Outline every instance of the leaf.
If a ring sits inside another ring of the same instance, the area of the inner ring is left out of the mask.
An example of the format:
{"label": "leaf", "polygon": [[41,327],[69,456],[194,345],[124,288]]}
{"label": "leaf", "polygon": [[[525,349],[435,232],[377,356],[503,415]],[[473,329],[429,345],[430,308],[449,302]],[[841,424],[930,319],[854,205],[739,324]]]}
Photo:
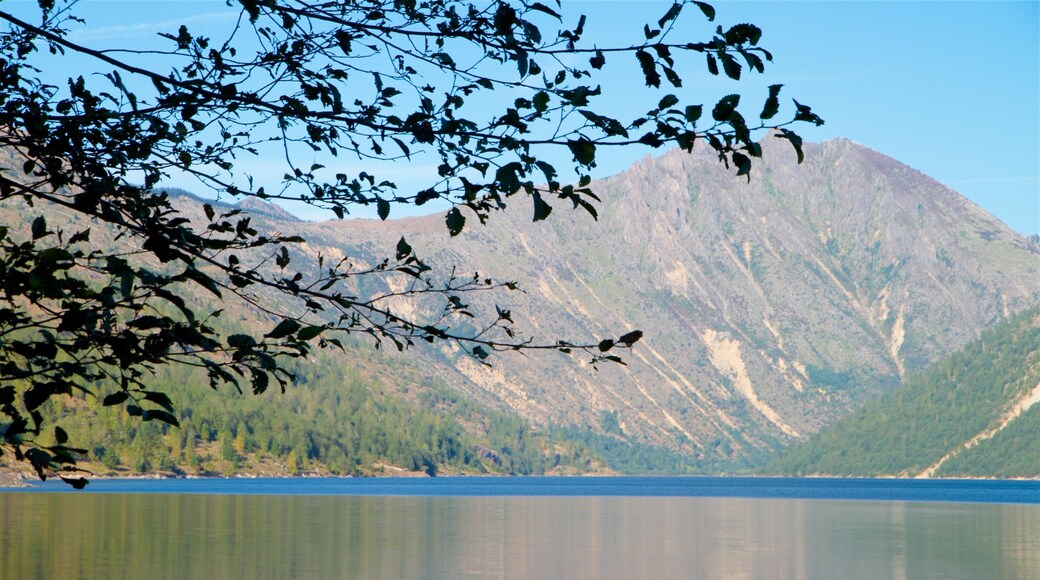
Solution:
{"label": "leaf", "polygon": [[769,94],[763,108],[760,118],[764,120],[770,119],[778,113],[779,109],[779,102],[778,97],[782,84],[776,84],[769,86]]}
{"label": "leaf", "polygon": [[266,338],[277,339],[283,338],[297,332],[301,327],[300,323],[293,319],[284,319],[271,331],[265,335]]}
{"label": "leaf", "polygon": [[547,203],[543,199],[539,193],[535,192],[532,197],[533,197],[534,214],[533,221],[537,222],[546,219],[551,213],[553,208]]}
{"label": "leaf", "polygon": [[257,344],[255,339],[251,336],[244,334],[234,334],[227,337],[227,343],[229,347],[239,349],[250,349]]}
{"label": "leaf", "polygon": [[733,94],[722,98],[713,109],[712,114],[713,118],[717,121],[727,121],[739,105],[740,95]]}
{"label": "leaf", "polygon": [[668,94],[660,100],[658,105],[658,109],[663,110],[671,107],[679,102],[679,98],[672,94]]}
{"label": "leaf", "polygon": [[31,229],[33,241],[48,235],[46,220],[43,216],[39,216],[32,221]]}
{"label": "leaf", "polygon": [[403,236],[396,245],[396,260],[400,261],[410,256],[413,252],[413,248],[407,242]]}
{"label": "leaf", "polygon": [[126,401],[129,397],[129,393],[124,391],[120,391],[108,395],[103,399],[102,406],[113,406],[121,404]]}
{"label": "leaf", "polygon": [[735,80],[739,80],[741,76],[742,68],[741,66],[731,54],[727,53],[723,53],[719,55],[722,61],[724,70],[728,77]]}
{"label": "leaf", "polygon": [[84,489],[88,485],[89,481],[84,478],[72,478],[61,476],[58,477],[65,483],[72,486],[74,489],[79,490]]}
{"label": "leaf", "polygon": [[284,269],[291,261],[287,248],[283,246],[280,249],[278,254],[275,259],[276,264],[279,268]]}
{"label": "leaf", "polygon": [[596,148],[593,142],[585,138],[581,138],[580,140],[568,140],[568,146],[574,157],[575,161],[584,166],[593,166],[595,159],[595,152]]}
{"label": "leaf", "polygon": [[68,436],[66,432],[60,427],[56,426],[54,429],[54,433],[55,439],[58,445],[62,445],[68,441]]}
{"label": "leaf", "polygon": [[590,58],[590,65],[595,69],[599,70],[604,66],[605,62],[605,57],[602,52],[597,50],[596,54]]}
{"label": "leaf", "polygon": [[166,411],[156,409],[153,409],[142,412],[142,419],[146,421],[154,420],[158,420],[179,428],[180,424],[179,421],[173,414]]}
{"label": "leaf", "polygon": [[680,76],[671,68],[667,67],[663,67],[664,72],[666,77],[673,87],[680,88],[683,86],[682,80]]}
{"label": "leaf", "polygon": [[716,13],[714,7],[709,4],[705,2],[695,0],[693,3],[702,11],[709,21],[714,21]]}
{"label": "leaf", "polygon": [[261,394],[267,390],[270,380],[268,374],[260,370],[255,369],[251,369],[252,373],[251,378],[251,387],[254,394]]}
{"label": "leaf", "polygon": [[645,78],[645,82],[647,86],[656,87],[660,87],[660,75],[656,70],[655,62],[653,56],[641,48],[635,53]]}
{"label": "leaf", "polygon": [[320,326],[307,326],[300,330],[297,335],[297,340],[304,342],[311,340],[318,336],[324,331],[324,327]]}
{"label": "leaf", "polygon": [[748,43],[756,46],[761,38],[762,32],[760,28],[752,24],[746,23],[741,23],[733,26],[725,32],[724,36],[728,44],[739,44]]}
{"label": "leaf", "polygon": [[82,242],[88,242],[90,237],[91,227],[81,231],[74,234],[69,240],[70,245]]}
{"label": "leaf", "polygon": [[536,111],[540,113],[547,110],[550,99],[549,94],[544,91],[540,91],[536,93],[532,99],[532,103]]}
{"label": "leaf", "polygon": [[680,13],[683,4],[677,2],[673,4],[663,16],[658,20],[658,26],[663,27],[668,23],[674,20]]}
{"label": "leaf", "polygon": [[415,205],[420,206],[428,202],[439,198],[438,193],[434,189],[430,188],[429,189],[423,190],[417,193],[414,201]]}
{"label": "leaf", "polygon": [[390,210],[390,202],[384,199],[380,198],[377,201],[377,213],[380,219],[380,220],[384,221],[388,218]]}
{"label": "leaf", "polygon": [[708,53],[706,56],[707,61],[707,65],[709,72],[713,75],[719,75],[719,70],[716,58],[712,54]]}
{"label": "leaf", "polygon": [[751,160],[745,155],[739,152],[732,152],[732,160],[734,164],[738,169],[737,174],[738,176],[747,175],[750,182],[750,173],[752,165]]}
{"label": "leaf", "polygon": [[793,100],[796,106],[796,113],[794,119],[796,121],[801,121],[813,123],[814,125],[819,126],[824,124],[824,120],[812,112],[810,107],[805,105],[800,104],[797,100]]}
{"label": "leaf", "polygon": [[790,130],[781,128],[779,135],[776,135],[777,138],[781,138],[789,140],[796,152],[797,156],[797,161],[800,165],[804,160],[804,154],[802,148],[802,138]]}
{"label": "leaf", "polygon": [[174,408],[173,404],[169,397],[164,393],[156,391],[142,391],[144,399],[152,402],[162,407],[171,412],[173,412]]}
{"label": "leaf", "polygon": [[607,352],[615,346],[615,341],[608,339],[604,339],[598,344],[598,348],[600,352]]}
{"label": "leaf", "polygon": [[54,392],[48,385],[35,385],[23,394],[23,399],[26,409],[30,411],[34,410],[41,406],[44,402],[48,400]]}
{"label": "leaf", "polygon": [[221,293],[215,281],[207,275],[198,270],[193,266],[188,266],[181,275],[196,282],[211,292],[219,298],[222,298]]}
{"label": "leaf", "polygon": [[690,105],[685,108],[685,116],[688,123],[693,124],[702,116],[703,111],[703,107],[700,105]]}
{"label": "leaf", "polygon": [[207,218],[212,221],[215,216],[215,212],[213,207],[209,203],[203,205],[204,212]]}
{"label": "leaf", "polygon": [[532,10],[536,10],[550,15],[556,17],[554,18],[560,19],[561,15],[555,11],[543,4],[538,2],[534,2],[530,7]]}
{"label": "leaf", "polygon": [[621,336],[617,342],[625,345],[630,347],[631,346],[638,341],[643,337],[643,332],[640,330],[635,330]]}
{"label": "leaf", "polygon": [[461,232],[465,225],[465,216],[461,213],[457,207],[454,207],[447,212],[445,220],[449,233],[452,237],[456,236]]}

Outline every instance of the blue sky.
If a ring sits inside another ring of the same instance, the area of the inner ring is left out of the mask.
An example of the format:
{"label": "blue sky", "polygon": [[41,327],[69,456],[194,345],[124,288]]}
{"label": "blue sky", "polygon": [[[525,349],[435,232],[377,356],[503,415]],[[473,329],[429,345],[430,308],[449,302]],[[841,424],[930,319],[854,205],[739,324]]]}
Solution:
{"label": "blue sky", "polygon": [[[825,1],[716,2],[717,22],[727,25],[749,21],[764,29],[762,43],[776,58],[764,75],[740,81],[700,77],[705,95],[717,96],[736,91],[754,98],[757,90],[775,82],[785,83],[783,94],[808,104],[827,121],[823,128],[798,127],[806,140],[819,141],[841,136],[877,150],[934,177],[975,202],[1019,232],[1040,233],[1040,1],[1021,2],[867,2]],[[575,7],[619,24],[634,9],[645,11],[647,21],[668,7],[666,3],[578,2]],[[689,25],[700,25],[699,18],[686,18]]]}
{"label": "blue sky", "polygon": [[[1040,1],[1020,2],[848,2],[738,1],[716,2],[717,23],[753,22],[764,30],[762,44],[776,56],[764,75],[738,82],[709,76],[699,62],[686,73],[685,95],[703,103],[736,91],[758,102],[768,84],[784,83],[783,95],[811,105],[828,122],[821,128],[799,127],[806,140],[819,141],[840,135],[889,155],[949,185],[1022,233],[1040,233]],[[91,25],[78,34],[80,41],[94,36],[138,46],[152,38],[156,29],[170,30],[185,18],[193,30],[216,30],[229,22],[224,3],[189,1],[164,2],[87,0],[78,7]],[[667,2],[603,0],[565,3],[568,14],[589,13],[589,39],[640,40],[643,22],[653,22],[669,6]],[[608,156],[597,171],[598,176],[618,173],[636,159],[654,151],[637,148]],[[695,40],[707,39],[713,28],[698,13],[684,14],[682,32]],[[618,85],[637,79],[634,68],[607,63]],[[416,166],[413,178],[417,184],[424,172]],[[397,181],[406,186],[410,178],[403,174]]]}

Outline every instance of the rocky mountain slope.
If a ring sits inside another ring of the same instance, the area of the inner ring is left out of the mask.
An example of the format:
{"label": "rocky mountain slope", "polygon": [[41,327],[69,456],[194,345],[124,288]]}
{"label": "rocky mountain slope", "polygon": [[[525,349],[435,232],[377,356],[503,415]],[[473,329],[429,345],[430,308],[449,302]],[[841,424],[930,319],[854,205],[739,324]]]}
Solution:
{"label": "rocky mountain slope", "polygon": [[[531,223],[531,206],[521,198],[481,227],[474,218],[460,237],[449,238],[442,215],[394,220],[298,221],[276,207],[257,202],[242,205],[260,228],[301,234],[308,242],[295,249],[295,262],[304,264],[319,254],[371,265],[393,254],[401,236],[436,268],[516,281],[525,292],[476,295],[475,305],[492,314],[496,304],[511,310],[517,332],[550,340],[591,341],[639,329],[646,335],[625,357],[627,365],[602,365],[595,371],[578,355],[497,353],[490,368],[447,348],[419,346],[404,355],[424,376],[406,382],[444,384],[483,405],[513,411],[537,428],[585,441],[611,467],[611,453],[642,470],[655,462],[644,460],[652,446],[687,457],[682,466],[706,472],[736,471],[763,464],[790,443],[800,441],[976,338],[983,329],[1040,302],[1040,247],[940,183],[892,159],[844,139],[805,145],[806,162],[798,166],[787,143],[767,137],[750,181],[731,175],[708,152],[669,152],[591,186],[602,199],[598,219],[559,203],[548,220]],[[248,309],[226,305],[228,324],[266,325]],[[178,204],[189,217],[203,215],[199,200],[180,194]],[[393,354],[380,356],[387,366],[369,378],[393,384]],[[369,345],[352,341],[343,364],[370,355]],[[394,306],[423,317],[425,302],[401,302]],[[11,226],[31,218],[7,212],[3,222]],[[97,230],[91,243],[110,243],[113,236]],[[612,444],[627,441],[641,445],[620,448]],[[677,454],[661,455],[670,466]],[[49,222],[77,217],[56,215]]]}
{"label": "rocky mountain slope", "polygon": [[647,336],[627,358],[628,365],[591,371],[579,357],[499,355],[490,369],[449,352],[427,352],[431,371],[465,393],[505,405],[538,424],[616,426],[615,436],[672,448],[694,456],[707,471],[754,463],[786,444],[803,439],[871,397],[888,390],[978,336],[980,330],[1040,301],[1040,248],[944,185],[890,158],[844,139],[806,146],[806,162],[797,166],[786,145],[767,138],[764,161],[758,164],[750,182],[732,176],[708,153],[669,152],[592,186],[603,199],[598,223],[582,211],[558,206],[548,221],[530,223],[530,208],[521,200],[483,226],[471,226],[458,238],[449,240],[440,215],[383,222],[359,220],[302,225],[312,249],[349,254],[363,248],[389,254],[401,235],[433,262],[516,282],[527,292],[496,298],[511,309],[520,328],[544,337],[580,340],[642,329]]}

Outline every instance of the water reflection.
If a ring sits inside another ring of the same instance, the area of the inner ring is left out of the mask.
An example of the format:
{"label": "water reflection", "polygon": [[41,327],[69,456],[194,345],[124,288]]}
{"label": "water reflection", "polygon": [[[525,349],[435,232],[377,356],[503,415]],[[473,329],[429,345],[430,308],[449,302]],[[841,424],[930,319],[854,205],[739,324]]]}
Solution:
{"label": "water reflection", "polygon": [[0,578],[370,578],[379,579],[440,578],[720,578],[1035,578],[1040,570],[1040,506],[748,499],[595,497],[375,497],[0,493]]}

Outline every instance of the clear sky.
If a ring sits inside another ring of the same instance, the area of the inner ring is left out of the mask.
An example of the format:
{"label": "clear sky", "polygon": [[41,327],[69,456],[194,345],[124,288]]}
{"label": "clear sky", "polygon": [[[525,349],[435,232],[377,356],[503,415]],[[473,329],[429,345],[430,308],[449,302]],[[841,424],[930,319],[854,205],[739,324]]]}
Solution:
{"label": "clear sky", "polygon": [[[808,104],[828,122],[821,128],[799,127],[799,132],[810,142],[843,136],[895,158],[947,184],[1022,233],[1040,233],[1040,1],[1009,2],[785,1],[716,1],[717,24],[753,23],[765,30],[761,44],[773,52],[776,61],[761,75],[739,82],[709,76],[700,64],[685,73],[685,95],[708,104],[724,94],[739,92],[759,103],[768,84],[784,83],[784,95]],[[158,29],[171,30],[174,22],[187,19],[193,30],[228,24],[227,9],[221,2],[175,1],[85,0],[78,9],[90,22],[79,38],[120,39],[127,44],[147,43]],[[589,13],[589,38],[639,41],[643,23],[655,21],[669,5],[665,2],[624,0],[564,2],[568,14]],[[636,149],[606,157],[596,173],[604,176],[624,170],[633,160],[655,151]],[[692,10],[681,19],[691,40],[708,39],[714,27]],[[608,67],[618,84],[638,81],[634,67]],[[26,0],[8,0],[4,5],[18,5]]]}
{"label": "clear sky", "polygon": [[[748,82],[699,77],[706,95],[717,96],[735,91],[754,98],[757,88],[779,82],[786,85],[782,94],[811,105],[827,122],[822,128],[797,127],[806,140],[821,141],[841,135],[919,169],[966,196],[1021,233],[1040,233],[1040,1],[1017,2],[785,1],[762,2],[738,1],[715,2],[718,23],[753,22],[765,31],[761,42],[776,58],[764,76],[747,77]],[[612,22],[619,32],[625,15],[641,8],[649,21],[664,9],[667,3],[618,1],[614,2],[577,2],[575,7]],[[686,18],[689,25],[700,25],[699,18]]]}

